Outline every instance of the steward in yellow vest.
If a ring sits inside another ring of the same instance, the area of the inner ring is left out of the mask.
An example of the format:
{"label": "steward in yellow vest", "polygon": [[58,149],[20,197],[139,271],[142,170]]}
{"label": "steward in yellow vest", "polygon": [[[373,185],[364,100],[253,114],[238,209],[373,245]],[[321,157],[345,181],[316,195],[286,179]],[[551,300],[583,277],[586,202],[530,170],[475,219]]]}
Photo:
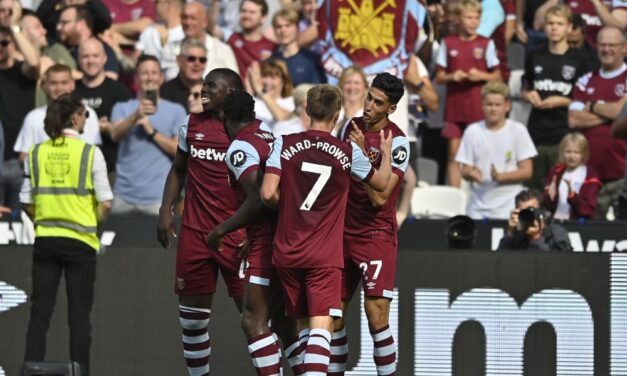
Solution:
{"label": "steward in yellow vest", "polygon": [[79,139],[88,113],[79,98],[66,94],[51,102],[48,106],[43,127],[50,139],[31,148],[24,168],[25,177],[20,196],[23,208],[35,224],[35,241],[33,255],[33,277],[31,313],[27,335],[25,361],[41,362],[45,359],[46,334],[53,311],[61,274],[65,275],[69,307],[68,315],[70,330],[70,359],[80,364],[82,375],[88,374],[91,337],[90,313],[92,309],[96,269],[96,254],[100,248],[97,233],[98,223],[104,219],[110,208],[113,197],[107,176],[106,164],[100,149]]}

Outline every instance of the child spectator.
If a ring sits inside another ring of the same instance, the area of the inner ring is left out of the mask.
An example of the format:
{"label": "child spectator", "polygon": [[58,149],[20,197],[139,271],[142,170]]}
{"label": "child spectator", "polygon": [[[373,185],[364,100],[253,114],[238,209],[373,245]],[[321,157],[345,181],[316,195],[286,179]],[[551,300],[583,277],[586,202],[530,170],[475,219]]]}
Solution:
{"label": "child spectator", "polygon": [[538,155],[526,127],[522,124],[506,118],[511,108],[508,86],[498,81],[486,84],[482,89],[484,120],[470,125],[462,137],[456,161],[461,164],[461,176],[472,183],[471,193],[467,208],[467,214],[474,219],[507,219],[514,207],[515,197],[523,188],[521,183],[532,176],[532,158]]}
{"label": "child spectator", "polygon": [[439,84],[446,84],[447,88],[446,106],[444,115],[445,127],[441,135],[449,140],[448,163],[448,178],[450,186],[460,186],[460,167],[455,161],[455,157],[459,148],[461,138],[466,126],[483,118],[481,107],[481,87],[485,82],[502,79],[498,68],[499,62],[497,57],[494,42],[477,34],[482,10],[480,2],[474,0],[463,0],[458,7],[459,17],[459,34],[445,37],[442,42],[437,59],[437,72],[436,79]]}
{"label": "child spectator", "polygon": [[595,217],[597,195],[601,187],[601,182],[594,170],[586,165],[589,158],[589,146],[587,140],[581,133],[576,132],[565,135],[559,145],[559,152],[560,162],[550,170],[544,192],[544,206],[552,213],[553,218],[563,220],[584,218],[591,219]]}
{"label": "child spectator", "polygon": [[538,151],[538,157],[534,159],[533,175],[529,185],[533,188],[541,191],[544,187],[548,171],[557,164],[559,156],[558,146],[563,137],[569,132],[568,119],[568,110],[575,84],[578,78],[589,71],[587,60],[582,51],[577,48],[570,48],[567,39],[568,34],[572,27],[571,22],[571,9],[564,5],[557,5],[550,8],[545,14],[544,28],[548,39],[548,45],[539,48],[530,53],[526,62],[525,71],[522,81],[522,98],[531,104],[532,108],[527,123],[528,129],[532,139]]}

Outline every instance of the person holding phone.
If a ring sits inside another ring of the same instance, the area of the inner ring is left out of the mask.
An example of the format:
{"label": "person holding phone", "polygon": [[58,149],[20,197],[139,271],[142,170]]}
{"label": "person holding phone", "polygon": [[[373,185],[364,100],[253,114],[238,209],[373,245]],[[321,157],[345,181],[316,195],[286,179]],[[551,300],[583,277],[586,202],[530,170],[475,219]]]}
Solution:
{"label": "person holding phone", "polygon": [[125,102],[119,102],[114,105],[111,118],[112,125],[111,136],[114,142],[119,142],[117,165],[116,166],[117,175],[114,187],[115,197],[111,213],[129,213],[134,212],[157,215],[160,207],[163,186],[176,150],[178,141],[178,129],[185,119],[186,111],[182,106],[159,97],[159,89],[163,83],[164,78],[158,59],[151,55],[142,55],[138,60],[136,71],[136,78],[139,89],[138,97]]}

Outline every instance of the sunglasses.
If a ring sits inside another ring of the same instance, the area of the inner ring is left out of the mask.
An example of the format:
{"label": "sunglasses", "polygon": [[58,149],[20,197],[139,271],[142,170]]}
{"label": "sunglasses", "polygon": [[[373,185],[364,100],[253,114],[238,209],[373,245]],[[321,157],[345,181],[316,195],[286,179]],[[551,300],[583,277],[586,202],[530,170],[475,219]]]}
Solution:
{"label": "sunglasses", "polygon": [[203,64],[204,64],[208,61],[207,57],[201,56],[185,55],[187,56],[184,56],[187,62],[192,63],[196,62],[197,61]]}
{"label": "sunglasses", "polygon": [[201,94],[200,92],[191,92],[190,95],[194,98],[192,99],[198,100],[200,98]]}
{"label": "sunglasses", "polygon": [[7,39],[5,40],[0,40],[0,46],[5,47],[7,47],[11,42],[12,41]]}

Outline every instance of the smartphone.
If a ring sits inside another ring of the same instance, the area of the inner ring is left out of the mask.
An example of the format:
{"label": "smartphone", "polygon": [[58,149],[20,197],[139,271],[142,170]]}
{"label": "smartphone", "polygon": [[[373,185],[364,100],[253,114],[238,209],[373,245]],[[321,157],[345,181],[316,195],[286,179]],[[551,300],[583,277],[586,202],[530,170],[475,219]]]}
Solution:
{"label": "smartphone", "polygon": [[155,90],[145,90],[143,93],[143,97],[148,100],[150,100],[153,104],[155,107],[157,104],[157,91]]}

